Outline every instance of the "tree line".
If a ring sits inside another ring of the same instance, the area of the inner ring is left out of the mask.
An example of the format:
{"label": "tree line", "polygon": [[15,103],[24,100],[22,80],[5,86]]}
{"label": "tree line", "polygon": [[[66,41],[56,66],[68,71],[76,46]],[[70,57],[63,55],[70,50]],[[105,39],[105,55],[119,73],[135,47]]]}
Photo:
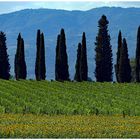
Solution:
{"label": "tree line", "polygon": [[[98,33],[96,37],[95,46],[95,70],[94,72],[97,82],[109,82],[113,81],[113,60],[112,47],[110,42],[111,38],[109,34],[108,28],[109,22],[106,16],[102,15],[98,22]],[[122,38],[122,34],[119,30],[118,39],[118,43],[116,64],[114,65],[116,78],[116,81],[120,83],[131,82],[132,75],[131,74],[131,67],[128,52],[127,42],[125,38]],[[55,62],[55,81],[70,81],[69,74],[68,58],[67,53],[66,41],[65,32],[62,28],[57,37],[56,51]],[[77,53],[77,57],[75,67],[75,73],[74,80],[79,82],[84,81],[88,81],[88,71],[87,58],[86,35],[83,31],[82,40],[78,44]],[[44,35],[40,30],[37,31],[36,46],[36,53],[35,70],[35,74],[36,80],[45,80],[46,78],[45,52],[45,48]],[[25,60],[24,45],[24,40],[19,32],[17,40],[17,48],[15,56],[14,66],[15,78],[16,80],[23,79],[27,79],[27,68]],[[0,32],[0,78],[6,80],[10,79],[10,67],[9,60],[7,52],[6,40],[6,36],[4,32]],[[140,26],[138,27],[137,38],[136,52],[135,61],[135,81],[140,83]]]}

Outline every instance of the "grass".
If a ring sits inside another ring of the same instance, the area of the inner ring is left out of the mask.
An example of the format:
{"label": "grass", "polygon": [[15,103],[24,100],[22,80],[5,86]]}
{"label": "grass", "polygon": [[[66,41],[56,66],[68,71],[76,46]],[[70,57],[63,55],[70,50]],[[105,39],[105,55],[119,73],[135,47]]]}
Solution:
{"label": "grass", "polygon": [[140,84],[131,83],[129,84],[107,83],[103,83],[83,82],[80,83],[76,82],[63,82],[65,83],[60,82],[36,81],[31,80],[21,81],[12,81],[0,80],[0,113],[19,113],[26,114],[30,113],[35,114],[61,115],[91,115],[96,114],[96,115],[100,114],[105,115],[114,115],[116,114],[134,116],[140,116]]}
{"label": "grass", "polygon": [[54,116],[42,115],[38,115],[28,114],[24,115],[14,114],[4,114],[0,116],[0,137],[3,138],[140,138],[140,117],[136,117],[135,115],[134,117],[126,116],[124,119],[123,117],[118,115],[114,116],[106,116],[98,115],[100,116],[92,115],[67,115],[69,116],[61,115]]}

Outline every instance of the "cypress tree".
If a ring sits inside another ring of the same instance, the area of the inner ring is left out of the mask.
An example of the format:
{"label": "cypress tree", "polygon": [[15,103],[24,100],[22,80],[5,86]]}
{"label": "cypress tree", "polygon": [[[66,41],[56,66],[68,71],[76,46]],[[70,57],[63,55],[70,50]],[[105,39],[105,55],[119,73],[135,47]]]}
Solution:
{"label": "cypress tree", "polygon": [[59,45],[60,39],[60,35],[58,35],[57,38],[56,52],[55,63],[55,80],[58,81],[59,81],[59,74],[60,76],[59,67],[59,58],[58,60],[59,56],[58,58],[59,54]]}
{"label": "cypress tree", "polygon": [[121,82],[119,80],[119,74],[118,76],[119,72],[119,68],[120,58],[120,54],[122,46],[122,38],[121,31],[119,31],[118,40],[118,44],[117,57],[117,61],[115,67],[116,78],[117,82]]}
{"label": "cypress tree", "polygon": [[80,69],[81,59],[81,50],[82,46],[80,42],[78,45],[77,54],[77,58],[75,67],[76,71],[75,75],[74,80],[80,82],[81,80],[81,73]]}
{"label": "cypress tree", "polygon": [[136,53],[136,71],[135,69],[136,73],[136,82],[140,82],[140,25],[138,28],[137,36],[137,40]]}
{"label": "cypress tree", "polygon": [[17,48],[15,56],[14,66],[15,76],[16,80],[20,79],[19,78],[20,71],[19,70],[19,64],[18,57],[19,59],[19,54],[20,50],[19,52],[20,47],[18,46],[21,46],[21,37],[20,32],[17,39]]}
{"label": "cypress tree", "polygon": [[46,76],[46,72],[45,59],[45,46],[44,39],[44,35],[45,34],[41,33],[40,40],[40,47],[41,51],[40,49],[41,53],[41,60],[40,58],[41,64],[41,79],[44,80],[45,80]]}
{"label": "cypress tree", "polygon": [[39,80],[37,81],[41,80],[45,80],[46,76],[46,72],[45,59],[45,47],[44,43],[45,45],[44,40],[44,34],[39,31],[41,30],[38,30],[37,33],[37,40],[36,44],[37,48],[36,57],[35,68],[35,72],[36,80]]}
{"label": "cypress tree", "polygon": [[55,66],[59,66],[58,67],[54,69],[58,71],[57,72],[56,74],[58,79],[55,80],[62,81],[69,80],[69,76],[68,65],[68,59],[66,49],[66,41],[64,29],[61,29],[60,38],[59,36],[59,41],[58,41],[59,43],[57,47],[56,46],[56,50],[58,50],[58,54],[56,54],[56,58],[57,56],[56,60],[58,60],[58,63],[56,62],[57,65]]}
{"label": "cypress tree", "polygon": [[100,39],[101,41],[101,35],[98,35],[98,37],[96,37],[96,41],[98,42],[95,42],[96,48],[95,49],[96,53],[95,58],[95,66],[96,64],[95,73],[96,81],[99,82],[103,82],[104,81],[103,72],[103,56],[104,58],[103,53],[102,45]]}
{"label": "cypress tree", "polygon": [[10,76],[10,69],[9,58],[7,57],[9,57],[7,53],[6,38],[6,34],[5,36],[4,32],[0,32],[0,78],[2,79],[9,80]]}
{"label": "cypress tree", "polygon": [[113,78],[112,77],[113,73],[112,72],[113,67],[111,66],[113,65],[112,62],[112,51],[110,43],[110,35],[108,33],[108,26],[109,22],[106,17],[104,14],[98,22],[99,25],[97,26],[99,27],[98,36],[97,34],[95,45],[96,45],[95,52],[96,52],[95,61],[96,64],[95,73],[96,80],[99,82],[106,82],[104,81],[108,82],[112,81]]}
{"label": "cypress tree", "polygon": [[40,30],[38,30],[37,33],[36,46],[37,47],[36,56],[35,68],[35,72],[36,80],[41,80],[40,69]]}
{"label": "cypress tree", "polygon": [[82,81],[87,81],[88,79],[88,71],[87,60],[87,56],[86,43],[86,39],[85,32],[83,32],[82,41],[81,54],[81,58],[80,71],[80,76]]}
{"label": "cypress tree", "polygon": [[130,61],[128,57],[128,51],[126,39],[124,37],[123,42],[123,44],[120,55],[120,59],[119,72],[119,79],[121,83],[128,82],[132,81],[131,80],[131,70]]}
{"label": "cypress tree", "polygon": [[24,41],[22,37],[21,44],[22,44],[21,53],[22,59],[21,57],[22,61],[22,78],[25,79],[26,79],[27,75],[27,71],[25,59],[24,46]]}
{"label": "cypress tree", "polygon": [[15,76],[17,80],[22,79],[26,79],[27,74],[26,67],[25,57],[24,50],[24,41],[20,34],[20,32],[17,39],[17,50],[15,56]]}

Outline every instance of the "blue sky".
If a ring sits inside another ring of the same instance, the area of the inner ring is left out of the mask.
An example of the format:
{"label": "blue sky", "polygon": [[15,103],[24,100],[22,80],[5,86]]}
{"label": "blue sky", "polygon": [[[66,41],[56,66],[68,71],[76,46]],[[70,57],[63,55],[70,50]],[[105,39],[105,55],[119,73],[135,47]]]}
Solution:
{"label": "blue sky", "polygon": [[5,13],[7,13],[20,10],[22,9],[33,8],[31,9],[44,8],[57,9],[74,10],[87,10],[98,7],[107,6],[112,7],[110,6],[125,7],[123,8],[132,7],[140,7],[140,1],[138,2],[118,2],[120,1],[114,2],[116,1],[108,2],[110,1],[104,2],[94,2],[96,1],[88,2],[69,2],[71,1],[66,2],[62,1],[63,2],[44,2],[46,1],[40,2],[36,2],[38,1],[32,2],[34,1],[28,2],[2,2],[1,0],[0,5],[0,14]]}

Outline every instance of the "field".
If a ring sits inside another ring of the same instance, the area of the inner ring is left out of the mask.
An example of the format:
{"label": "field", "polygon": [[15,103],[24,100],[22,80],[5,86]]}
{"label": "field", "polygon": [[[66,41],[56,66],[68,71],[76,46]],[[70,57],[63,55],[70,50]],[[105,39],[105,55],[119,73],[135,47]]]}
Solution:
{"label": "field", "polygon": [[34,115],[30,114],[24,115],[20,115],[6,114],[0,116],[0,137],[3,138],[56,138],[140,138],[140,117],[132,117],[126,116],[126,118],[124,118],[120,116],[98,116],[94,115],[90,116],[80,115],[67,116],[61,115],[54,116],[42,115]]}
{"label": "field", "polygon": [[27,113],[40,114],[56,115],[60,114],[69,115],[74,115],[78,114],[82,115],[97,114],[95,115],[101,114],[103,115],[124,114],[132,116],[140,116],[140,84],[133,84],[135,83],[128,84],[106,83],[102,83],[84,82],[80,83],[76,82],[66,82],[62,83],[58,82],[36,81],[12,81],[0,80],[0,113],[18,113],[29,114]]}
{"label": "field", "polygon": [[140,84],[132,83],[128,84],[108,83],[83,82],[79,83],[77,82],[57,82],[26,80],[17,81],[11,80],[8,81],[4,80],[0,80],[0,137],[4,138],[117,138],[140,138]]}

